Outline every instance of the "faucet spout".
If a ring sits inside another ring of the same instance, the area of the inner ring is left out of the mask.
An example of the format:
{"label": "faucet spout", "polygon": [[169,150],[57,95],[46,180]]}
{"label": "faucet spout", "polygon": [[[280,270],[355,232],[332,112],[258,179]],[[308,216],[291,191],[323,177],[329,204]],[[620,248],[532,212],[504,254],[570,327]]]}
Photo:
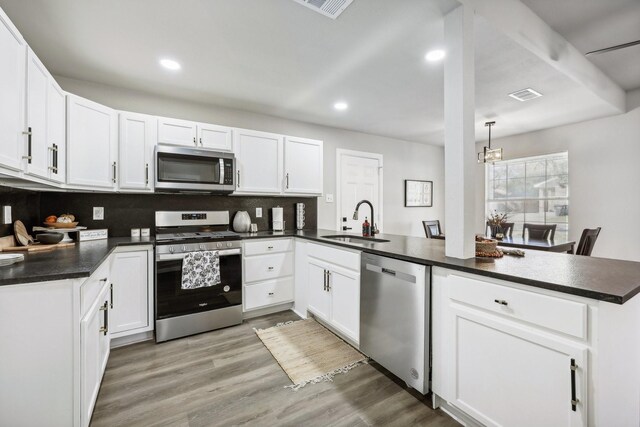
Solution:
{"label": "faucet spout", "polygon": [[361,200],[356,206],[353,217],[354,221],[358,219],[358,212],[359,208],[362,204],[366,204],[370,207],[371,215],[371,234],[372,236],[376,234],[378,232],[374,218],[374,208],[371,202],[367,200]]}

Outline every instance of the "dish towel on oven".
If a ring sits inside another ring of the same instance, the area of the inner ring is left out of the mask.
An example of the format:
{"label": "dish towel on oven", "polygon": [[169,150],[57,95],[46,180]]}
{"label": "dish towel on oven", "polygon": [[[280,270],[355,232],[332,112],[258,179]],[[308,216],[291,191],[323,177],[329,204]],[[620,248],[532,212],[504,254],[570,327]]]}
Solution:
{"label": "dish towel on oven", "polygon": [[183,259],[182,268],[182,289],[193,289],[212,286],[220,284],[220,268],[219,253],[216,251],[199,251],[187,253]]}

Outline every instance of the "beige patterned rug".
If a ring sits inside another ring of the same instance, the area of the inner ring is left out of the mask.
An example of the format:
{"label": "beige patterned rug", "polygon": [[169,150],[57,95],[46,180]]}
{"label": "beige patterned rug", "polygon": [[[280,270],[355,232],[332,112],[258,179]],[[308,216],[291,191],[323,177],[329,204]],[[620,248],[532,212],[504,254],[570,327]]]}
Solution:
{"label": "beige patterned rug", "polygon": [[367,362],[367,358],[362,354],[321,325],[313,319],[308,319],[277,325],[273,327],[254,331],[294,384],[288,387],[296,390],[310,383],[318,383],[324,381],[331,381],[336,374],[345,373],[355,367]]}

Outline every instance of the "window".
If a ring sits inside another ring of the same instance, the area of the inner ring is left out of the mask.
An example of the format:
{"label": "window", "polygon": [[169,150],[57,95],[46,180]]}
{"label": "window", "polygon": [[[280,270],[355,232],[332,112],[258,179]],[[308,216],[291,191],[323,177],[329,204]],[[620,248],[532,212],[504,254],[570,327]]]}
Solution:
{"label": "window", "polygon": [[505,211],[508,215],[508,222],[515,222],[513,236],[522,235],[523,223],[557,224],[556,233],[557,238],[568,239],[569,206],[568,153],[556,154],[508,160],[487,164],[486,171],[486,210],[487,214],[494,211],[501,213]]}

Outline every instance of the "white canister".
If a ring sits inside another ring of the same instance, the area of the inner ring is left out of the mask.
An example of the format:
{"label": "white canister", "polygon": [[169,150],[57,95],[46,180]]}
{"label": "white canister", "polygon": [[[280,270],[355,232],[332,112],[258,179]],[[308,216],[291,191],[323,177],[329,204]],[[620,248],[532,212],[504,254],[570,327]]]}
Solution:
{"label": "white canister", "polygon": [[283,231],[284,227],[283,208],[278,206],[279,207],[276,207],[272,208],[272,229],[275,231]]}
{"label": "white canister", "polygon": [[238,211],[235,215],[233,222],[233,230],[240,233],[249,232],[250,228],[251,220],[248,212],[244,211]]}

